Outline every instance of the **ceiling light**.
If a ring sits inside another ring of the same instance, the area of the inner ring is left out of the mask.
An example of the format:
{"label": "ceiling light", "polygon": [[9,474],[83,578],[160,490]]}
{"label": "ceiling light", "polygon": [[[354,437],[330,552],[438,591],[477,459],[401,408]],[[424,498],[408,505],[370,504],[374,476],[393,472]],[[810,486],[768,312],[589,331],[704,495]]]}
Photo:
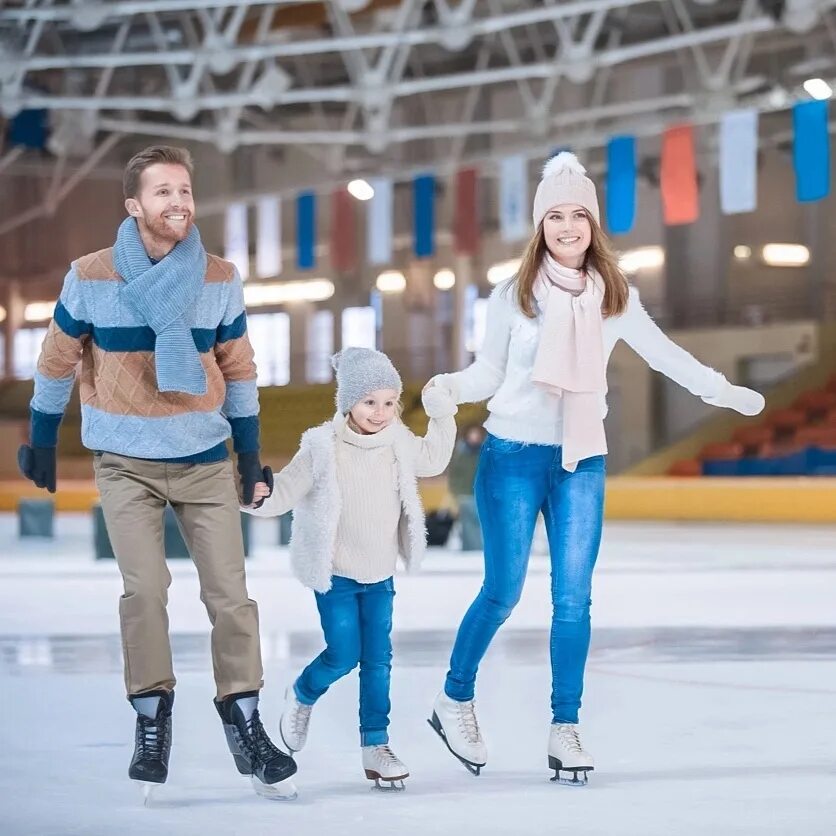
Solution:
{"label": "ceiling light", "polygon": [[456,279],[455,274],[453,271],[447,268],[444,268],[437,271],[434,276],[433,281],[435,287],[440,290],[450,290],[455,284]]}
{"label": "ceiling light", "polygon": [[244,298],[246,306],[257,307],[307,301],[323,301],[333,296],[335,290],[334,285],[329,279],[312,279],[303,281],[293,281],[274,283],[248,283],[244,285]]}
{"label": "ceiling light", "polygon": [[798,244],[772,243],[764,246],[762,250],[762,257],[764,262],[770,266],[789,267],[797,267],[806,265],[810,259],[810,254],[809,250],[806,246]]}
{"label": "ceiling light", "polygon": [[362,201],[370,200],[374,195],[374,189],[365,179],[356,179],[349,182],[347,188],[348,192],[356,199]]}
{"label": "ceiling light", "polygon": [[648,246],[626,251],[619,257],[619,266],[626,273],[634,273],[644,269],[658,268],[664,265],[665,261],[665,254],[664,249],[660,246]]}
{"label": "ceiling light", "polygon": [[518,258],[505,261],[495,264],[488,269],[487,274],[487,279],[490,284],[495,285],[513,277],[519,269],[521,264],[521,259]]}
{"label": "ceiling light", "polygon": [[379,274],[376,281],[376,288],[383,293],[400,293],[406,288],[406,278],[402,272],[394,270],[388,270]]}
{"label": "ceiling light", "polygon": [[752,254],[751,246],[743,245],[736,245],[733,251],[734,257],[739,260],[746,260],[750,258]]}
{"label": "ceiling light", "polygon": [[39,322],[51,319],[54,313],[56,303],[54,302],[34,302],[26,304],[24,310],[24,320],[28,322]]}
{"label": "ceiling light", "polygon": [[833,94],[833,89],[826,81],[820,78],[810,78],[803,83],[804,90],[813,98],[819,100],[827,100],[831,98]]}

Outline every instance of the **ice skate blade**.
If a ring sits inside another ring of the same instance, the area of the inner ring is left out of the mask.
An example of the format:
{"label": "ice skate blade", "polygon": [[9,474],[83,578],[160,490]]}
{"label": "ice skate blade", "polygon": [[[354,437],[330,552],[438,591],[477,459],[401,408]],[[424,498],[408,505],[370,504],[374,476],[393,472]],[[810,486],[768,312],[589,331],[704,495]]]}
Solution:
{"label": "ice skate blade", "polygon": [[470,761],[457,754],[450,746],[436,713],[433,712],[432,718],[427,720],[429,725],[442,740],[450,752],[472,775],[477,776],[481,775],[481,769],[485,764],[477,764]]}
{"label": "ice skate blade", "polygon": [[282,781],[275,784],[264,784],[255,776],[251,776],[251,782],[256,794],[268,800],[281,801],[294,801],[298,796],[297,790],[294,784],[288,780]]}
{"label": "ice skate blade", "polygon": [[553,782],[568,786],[580,787],[588,785],[588,772],[594,771],[594,767],[564,768],[561,762],[556,758],[549,756],[549,767],[554,770],[554,775],[550,780]]}
{"label": "ice skate blade", "polygon": [[138,779],[131,779],[140,787],[143,797],[143,807],[150,807],[153,799],[153,795],[155,791],[161,784],[153,782],[137,780]]}
{"label": "ice skate blade", "polygon": [[389,792],[399,792],[405,790],[404,780],[410,776],[408,772],[401,775],[388,778],[382,776],[373,770],[365,770],[365,774],[366,778],[374,782],[373,786],[370,788],[374,791]]}

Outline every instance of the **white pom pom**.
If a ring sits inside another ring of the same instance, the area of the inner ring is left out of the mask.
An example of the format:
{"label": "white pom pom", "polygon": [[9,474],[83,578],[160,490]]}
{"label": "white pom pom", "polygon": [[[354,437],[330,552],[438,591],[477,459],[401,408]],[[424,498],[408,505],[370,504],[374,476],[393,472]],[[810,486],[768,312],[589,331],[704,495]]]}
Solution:
{"label": "white pom pom", "polygon": [[544,167],[542,177],[545,178],[559,173],[565,170],[571,171],[582,176],[586,174],[586,170],[573,153],[566,151],[562,151],[547,161]]}

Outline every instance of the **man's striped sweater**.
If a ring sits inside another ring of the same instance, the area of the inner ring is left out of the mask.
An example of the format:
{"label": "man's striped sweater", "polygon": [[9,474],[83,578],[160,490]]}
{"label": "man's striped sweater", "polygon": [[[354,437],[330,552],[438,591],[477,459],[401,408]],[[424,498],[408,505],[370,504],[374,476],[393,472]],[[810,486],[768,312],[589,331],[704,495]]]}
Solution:
{"label": "man's striped sweater", "polygon": [[219,461],[227,457],[226,440],[232,435],[235,453],[258,451],[259,444],[258,396],[253,351],[247,335],[242,282],[233,264],[209,254],[201,293],[187,319],[206,374],[208,392],[202,395],[158,391],[155,370],[155,334],[122,298],[126,284],[114,268],[111,247],[77,259],[70,268],[45,338],[35,376],[35,388],[31,406],[33,446],[56,446],[58,427],[66,407],[80,362],[80,391],[83,444],[90,449],[146,459],[197,462]]}

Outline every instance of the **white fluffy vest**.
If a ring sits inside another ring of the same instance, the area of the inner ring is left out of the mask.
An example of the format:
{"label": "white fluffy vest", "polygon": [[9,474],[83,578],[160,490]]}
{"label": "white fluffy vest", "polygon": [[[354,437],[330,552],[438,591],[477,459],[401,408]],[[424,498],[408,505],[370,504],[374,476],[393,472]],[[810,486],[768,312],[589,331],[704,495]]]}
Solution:
{"label": "white fluffy vest", "polygon": [[[313,487],[294,508],[290,549],[292,568],[297,579],[306,586],[318,592],[325,593],[331,588],[332,563],[342,501],[336,471],[336,446],[335,421],[345,421],[344,416],[338,415],[333,420],[308,430],[302,436],[299,449],[310,451],[313,473]],[[413,435],[406,426],[398,424],[392,446],[397,467],[401,512],[398,535],[400,555],[408,571],[418,567],[423,557],[426,547],[425,521],[415,475]]]}

